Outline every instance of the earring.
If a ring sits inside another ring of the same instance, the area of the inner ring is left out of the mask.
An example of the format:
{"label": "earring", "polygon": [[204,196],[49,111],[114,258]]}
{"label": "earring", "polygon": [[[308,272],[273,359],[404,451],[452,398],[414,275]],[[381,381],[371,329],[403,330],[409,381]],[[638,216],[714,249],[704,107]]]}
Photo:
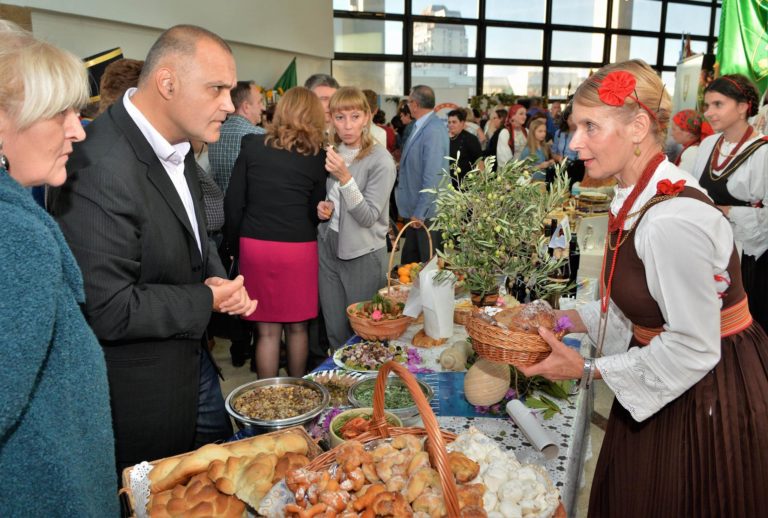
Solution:
{"label": "earring", "polygon": [[639,157],[641,154],[642,153],[640,148],[637,144],[633,152],[636,157]]}
{"label": "earring", "polygon": [[6,169],[7,171],[8,167],[8,162],[6,156],[4,155],[3,148],[3,144],[1,140],[0,143],[0,168]]}

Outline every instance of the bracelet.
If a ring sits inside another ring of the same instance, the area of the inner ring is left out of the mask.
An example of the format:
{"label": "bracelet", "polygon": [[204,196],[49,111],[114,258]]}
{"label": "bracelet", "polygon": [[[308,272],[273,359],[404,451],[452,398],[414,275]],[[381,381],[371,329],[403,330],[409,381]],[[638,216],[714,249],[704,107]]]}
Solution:
{"label": "bracelet", "polygon": [[585,390],[589,389],[592,383],[594,376],[594,372],[595,362],[593,358],[584,358],[583,371],[580,383],[580,388]]}

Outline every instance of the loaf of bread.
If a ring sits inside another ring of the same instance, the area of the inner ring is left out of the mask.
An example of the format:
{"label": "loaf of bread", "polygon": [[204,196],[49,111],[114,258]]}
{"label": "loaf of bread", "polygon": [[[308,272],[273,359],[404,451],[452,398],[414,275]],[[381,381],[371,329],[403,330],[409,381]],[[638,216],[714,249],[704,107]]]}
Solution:
{"label": "loaf of bread", "polygon": [[158,462],[148,474],[151,492],[159,492],[167,490],[184,483],[193,476],[207,470],[211,462],[215,460],[225,460],[231,456],[231,452],[223,446],[215,444],[208,444],[183,457],[171,458]]}
{"label": "loaf of bread", "polygon": [[514,331],[537,334],[539,325],[551,330],[555,327],[556,321],[554,310],[546,301],[540,299],[531,303],[522,305],[507,309],[501,311],[494,316],[494,320],[502,327]]}
{"label": "loaf of bread", "polygon": [[246,505],[234,496],[226,495],[218,491],[206,473],[200,473],[192,478],[187,485],[178,485],[171,490],[164,491],[153,495],[149,505],[149,514],[150,518],[205,517],[243,518],[246,514]]}
{"label": "loaf of bread", "polygon": [[208,478],[214,482],[216,488],[223,493],[229,495],[234,495],[255,509],[259,507],[261,500],[273,486],[273,479],[278,457],[274,454],[261,453],[253,457],[230,457],[225,461],[217,460],[211,463],[207,473]]}
{"label": "loaf of bread", "polygon": [[209,465],[215,460],[225,461],[230,457],[253,457],[261,453],[273,453],[279,457],[283,456],[287,453],[296,453],[307,456],[309,446],[304,435],[292,431],[272,436],[265,435],[246,440],[221,445],[213,444],[206,445],[187,455],[165,459],[156,463],[148,475],[150,482],[150,489],[152,493],[164,491],[185,483],[193,476],[208,470]]}

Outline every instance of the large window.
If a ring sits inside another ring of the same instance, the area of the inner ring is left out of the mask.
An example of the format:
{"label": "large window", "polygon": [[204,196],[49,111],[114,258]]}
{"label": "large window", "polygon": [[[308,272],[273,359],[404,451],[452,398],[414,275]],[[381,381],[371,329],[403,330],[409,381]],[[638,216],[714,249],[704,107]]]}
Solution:
{"label": "large window", "polygon": [[340,82],[373,89],[383,96],[404,96],[414,84],[428,84],[436,90],[439,102],[466,103],[466,98],[475,94],[501,92],[525,96],[545,96],[551,99],[564,99],[595,69],[609,62],[637,58],[644,60],[660,72],[669,89],[685,36],[690,35],[693,52],[714,52],[719,26],[721,0],[439,0],[333,0],[335,55],[331,70]]}

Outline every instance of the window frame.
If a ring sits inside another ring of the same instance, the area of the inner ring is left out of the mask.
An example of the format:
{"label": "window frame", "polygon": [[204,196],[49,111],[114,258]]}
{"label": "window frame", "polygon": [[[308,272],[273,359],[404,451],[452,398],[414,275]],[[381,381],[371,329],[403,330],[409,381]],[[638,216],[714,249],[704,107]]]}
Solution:
{"label": "window frame", "polygon": [[[546,0],[545,19],[544,23],[495,20],[486,20],[486,0],[478,0],[478,18],[450,17],[441,17],[412,14],[412,0],[404,0],[404,14],[357,11],[333,10],[334,19],[339,18],[403,22],[403,54],[342,53],[335,52],[333,62],[350,60],[359,61],[394,61],[403,63],[404,77],[404,91],[400,94],[406,96],[412,86],[411,68],[414,63],[459,64],[476,66],[476,91],[483,94],[484,67],[488,65],[511,66],[529,66],[542,67],[541,97],[546,97],[549,90],[549,74],[551,68],[599,68],[610,61],[611,43],[613,35],[649,37],[658,40],[656,63],[653,67],[658,72],[675,70],[676,66],[664,65],[665,47],[667,40],[679,41],[684,34],[664,32],[669,4],[681,4],[710,8],[709,35],[690,35],[692,41],[706,41],[707,53],[713,53],[718,35],[714,33],[717,12],[722,6],[721,0],[655,0],[662,4],[658,31],[638,30],[611,27],[614,4],[626,0],[606,0],[606,19],[603,27],[593,27],[552,23],[553,0]],[[413,23],[432,23],[476,26],[475,56],[459,57],[417,55],[413,54]],[[541,30],[543,34],[542,59],[520,59],[486,58],[486,30],[491,27]],[[602,61],[552,60],[552,31],[578,32],[603,35],[604,40]]]}

